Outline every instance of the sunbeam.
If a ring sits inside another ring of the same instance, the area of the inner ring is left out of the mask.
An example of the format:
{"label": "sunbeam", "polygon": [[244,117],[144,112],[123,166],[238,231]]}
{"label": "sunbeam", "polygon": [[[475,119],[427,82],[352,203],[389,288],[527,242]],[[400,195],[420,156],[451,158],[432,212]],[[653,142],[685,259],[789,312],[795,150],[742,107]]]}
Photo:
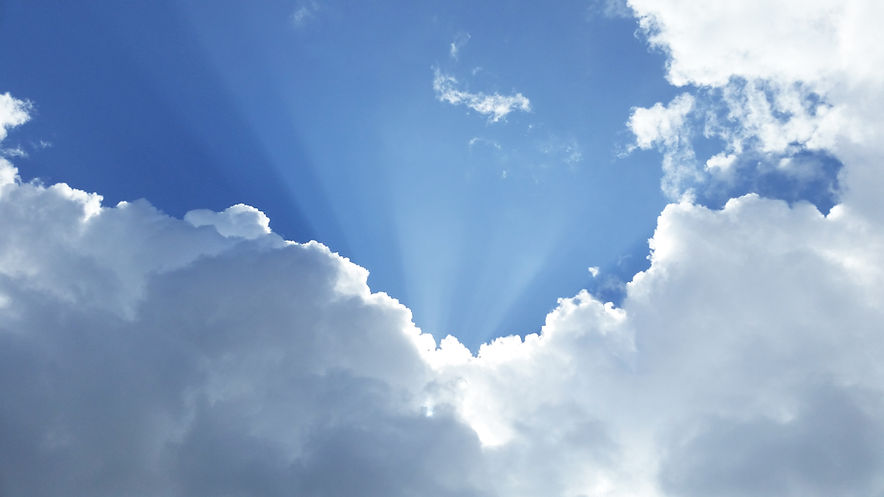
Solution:
{"label": "sunbeam", "polygon": [[0,496],[509,497],[812,497],[884,495],[884,326],[884,124],[884,57],[879,28],[884,3],[868,0],[771,1],[629,0],[386,2],[319,0],[88,2],[12,0],[0,3],[0,436]]}

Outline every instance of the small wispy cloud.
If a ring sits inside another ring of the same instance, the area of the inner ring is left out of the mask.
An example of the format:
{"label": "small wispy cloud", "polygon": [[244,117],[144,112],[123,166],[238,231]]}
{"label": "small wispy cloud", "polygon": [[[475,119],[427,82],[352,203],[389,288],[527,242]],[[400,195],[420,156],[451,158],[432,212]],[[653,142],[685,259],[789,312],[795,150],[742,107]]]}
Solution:
{"label": "small wispy cloud", "polygon": [[550,137],[540,144],[538,148],[541,153],[549,157],[555,158],[564,164],[570,167],[574,167],[583,160],[583,152],[580,143],[573,137],[567,138],[555,135],[550,135]]}
{"label": "small wispy cloud", "polygon": [[4,148],[0,149],[0,156],[11,157],[21,157],[23,158],[28,157],[28,153],[20,146],[9,148]]}
{"label": "small wispy cloud", "polygon": [[449,54],[452,59],[458,60],[460,50],[465,47],[470,40],[472,36],[468,33],[462,32],[455,35],[454,40],[450,44]]}
{"label": "small wispy cloud", "polygon": [[475,93],[460,89],[457,79],[452,76],[443,73],[437,68],[434,72],[433,88],[439,101],[449,103],[453,105],[463,105],[487,117],[490,122],[497,122],[503,119],[510,113],[514,111],[531,112],[530,100],[518,91],[515,95],[488,94],[481,92]]}
{"label": "small wispy cloud", "polygon": [[477,146],[486,146],[498,151],[502,150],[501,145],[497,141],[485,138],[479,137],[472,137],[468,142],[468,146],[470,150]]}
{"label": "small wispy cloud", "polygon": [[300,28],[304,26],[314,18],[320,9],[320,4],[315,0],[307,0],[299,3],[295,10],[292,14],[291,19],[292,23],[296,28]]}
{"label": "small wispy cloud", "polygon": [[606,18],[615,18],[629,19],[633,17],[633,10],[628,4],[627,0],[591,0],[589,8],[589,16],[595,16],[600,15]]}

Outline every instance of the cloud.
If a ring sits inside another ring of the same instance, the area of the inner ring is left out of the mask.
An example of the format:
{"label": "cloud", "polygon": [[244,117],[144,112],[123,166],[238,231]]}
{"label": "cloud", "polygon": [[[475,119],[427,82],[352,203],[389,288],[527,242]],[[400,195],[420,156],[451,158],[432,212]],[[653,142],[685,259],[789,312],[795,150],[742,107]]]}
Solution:
{"label": "cloud", "polygon": [[[7,92],[0,95],[0,144],[7,137],[9,129],[25,123],[30,119],[29,112],[32,106],[29,102],[17,99]],[[5,185],[13,183],[17,175],[16,171],[10,162],[3,156],[16,156],[17,154],[11,153],[6,149],[0,149],[4,153],[0,155],[0,189]]]}
{"label": "cloud", "polygon": [[16,99],[7,92],[0,95],[0,141],[4,140],[8,134],[8,129],[25,123],[29,118],[30,103],[26,101]]}
{"label": "cloud", "polygon": [[573,168],[583,160],[583,150],[577,139],[573,137],[565,137],[550,133],[546,139],[540,140],[538,147],[540,153],[550,158],[553,158],[566,165]]}
{"label": "cloud", "polygon": [[291,21],[296,28],[301,28],[307,25],[312,20],[315,18],[321,7],[319,3],[315,0],[309,0],[305,1],[299,2],[291,17]]}
{"label": "cloud", "polygon": [[482,146],[491,148],[496,151],[500,151],[502,148],[500,144],[496,141],[491,139],[480,137],[473,137],[468,140],[468,149],[472,151],[476,147]]}
{"label": "cloud", "polygon": [[[0,189],[0,222],[6,243],[0,245],[0,382],[10,402],[0,405],[4,493],[36,495],[144,493],[154,495],[248,494],[377,495],[620,495],[752,495],[760,489],[787,495],[821,495],[827,490],[858,494],[876,489],[877,451],[883,433],[878,398],[883,373],[875,356],[863,352],[883,346],[879,330],[884,238],[843,206],[824,217],[809,204],[798,208],[753,196],[732,200],[721,212],[689,203],[673,204],[662,213],[654,236],[651,268],[631,281],[622,310],[584,293],[561,300],[538,335],[501,338],[483,346],[475,357],[451,336],[437,344],[412,325],[410,312],[390,297],[369,291],[366,271],[315,243],[288,243],[266,230],[267,219],[243,205],[211,216],[212,226],[169,218],[144,202],[100,206],[100,197],[59,185],[49,187],[15,181]],[[223,232],[224,221],[238,212],[249,213],[235,223],[237,235]]]}
{"label": "cloud", "polygon": [[507,96],[498,94],[472,93],[458,88],[458,81],[452,76],[443,73],[435,68],[433,84],[433,88],[439,101],[449,103],[453,105],[464,105],[473,110],[488,117],[489,122],[498,122],[504,119],[510,113],[514,111],[531,112],[530,100],[521,93]]}
{"label": "cloud", "polygon": [[[630,4],[650,42],[668,54],[667,77],[676,85],[692,85],[732,94],[723,98],[724,104],[733,107],[737,122],[765,147],[781,148],[792,140],[803,146],[823,149],[843,161],[857,159],[847,173],[839,176],[839,186],[859,208],[877,209],[875,195],[884,185],[884,179],[875,166],[877,160],[866,153],[878,154],[867,145],[884,135],[878,112],[884,105],[884,98],[877,89],[884,80],[884,49],[876,40],[874,21],[884,8],[878,1],[840,2],[817,1],[802,3],[800,10],[788,2],[742,1],[739,6],[719,4],[694,13],[690,2],[632,0]],[[752,22],[760,18],[768,19],[765,23]],[[773,120],[765,107],[773,109]]]}
{"label": "cloud", "polygon": [[100,197],[60,185],[47,187],[15,180],[0,187],[0,225],[5,233],[0,244],[0,383],[7,401],[0,406],[0,467],[0,491],[5,495],[119,494],[170,495],[242,494],[263,495],[362,493],[366,495],[479,495],[469,474],[481,471],[478,440],[471,429],[441,407],[429,418],[423,408],[429,369],[419,354],[426,340],[412,324],[409,311],[388,296],[368,292],[366,272],[317,243],[289,244],[267,230],[266,218],[254,209],[239,205],[213,216],[189,215],[190,220],[211,217],[212,226],[200,227],[166,216],[143,201],[102,207]]}
{"label": "cloud", "polygon": [[627,0],[590,0],[588,9],[590,15],[600,15],[609,18],[621,19],[619,18],[631,19],[633,15],[632,11],[629,6]]}
{"label": "cloud", "polygon": [[0,155],[8,157],[24,157],[24,158],[28,157],[28,154],[21,146],[17,146],[13,148],[6,148],[0,149]]}
{"label": "cloud", "polygon": [[[866,82],[881,65],[869,51],[871,69],[851,69],[838,57],[812,62],[826,78],[805,82],[802,70],[774,64],[780,41],[786,58],[797,54],[808,34],[792,23],[772,34],[756,26],[759,13],[751,3],[729,5],[726,17],[664,1],[650,7],[631,3],[638,13],[659,24],[651,37],[662,49],[713,31],[725,38],[758,29],[769,40],[749,41],[746,49],[775,52],[721,68],[708,47],[671,49],[671,67],[707,86],[685,88],[687,96],[632,113],[637,146],[665,151],[708,129],[723,145],[709,169],[737,168],[752,154],[790,155],[793,145],[829,154],[844,164],[836,204],[824,214],[810,203],[742,194],[713,209],[683,197],[661,211],[650,245],[650,267],[632,278],[620,309],[585,292],[560,300],[537,334],[497,338],[473,355],[452,336],[437,342],[414,326],[409,309],[367,286],[368,272],[320,244],[287,242],[272,232],[268,218],[254,208],[238,204],[222,212],[192,211],[182,220],[168,217],[144,201],[104,206],[100,195],[69,187],[22,182],[11,163],[0,159],[0,387],[6,399],[0,405],[0,494],[6,495],[235,495],[616,496],[777,496],[880,495],[884,490],[880,471],[884,441],[884,368],[876,351],[884,349],[884,204],[881,198],[881,100]],[[873,26],[839,21],[837,40],[866,39]],[[726,61],[735,40],[717,39],[708,42]],[[774,25],[800,14],[774,7],[767,18]],[[5,109],[3,130],[28,119]],[[821,125],[833,111],[844,126]],[[692,183],[699,196],[708,182]]]}
{"label": "cloud", "polygon": [[455,60],[458,60],[460,50],[464,48],[467,45],[471,38],[471,34],[463,32],[455,35],[454,40],[450,43],[449,52],[450,57]]}
{"label": "cloud", "polygon": [[664,173],[661,187],[670,199],[688,198],[692,197],[694,184],[702,181],[702,177],[697,170],[694,151],[690,144],[692,129],[688,117],[695,106],[695,98],[687,93],[682,93],[666,105],[658,103],[649,108],[634,108],[627,124],[635,137],[635,142],[630,149],[648,149],[655,147],[664,153],[663,167]]}
{"label": "cloud", "polygon": [[[651,43],[669,53],[668,78],[678,87],[689,83],[723,87],[732,76],[783,82],[819,83],[829,87],[827,80],[844,76],[870,81],[881,81],[884,70],[868,62],[884,58],[884,50],[876,40],[873,20],[884,8],[876,1],[834,2],[818,0],[801,3],[801,10],[789,1],[772,3],[759,0],[742,1],[738,7],[719,4],[697,13],[692,2],[640,0],[630,0],[629,4],[639,18],[641,26]],[[763,23],[756,22],[762,18],[771,20]]]}
{"label": "cloud", "polygon": [[[227,492],[257,495],[361,493],[365,495],[571,495],[596,489],[615,495],[663,495],[659,489],[700,494],[722,480],[739,496],[740,476],[750,469],[761,476],[750,489],[809,489],[872,489],[881,417],[870,399],[882,384],[877,359],[861,352],[879,347],[881,257],[884,239],[869,236],[868,227],[840,208],[826,218],[809,206],[795,210],[778,201],[745,196],[718,212],[688,203],[668,206],[654,235],[652,267],[632,281],[623,310],[584,294],[561,301],[538,336],[499,338],[473,356],[452,337],[436,344],[413,326],[408,310],[389,297],[368,291],[367,272],[316,243],[286,243],[265,229],[263,217],[249,216],[260,236],[248,240],[165,216],[143,202],[104,207],[97,196],[60,186],[14,183],[3,186],[0,207],[5,244],[0,247],[0,343],[3,391],[13,400],[0,406],[4,494],[61,495],[76,491],[96,496],[138,491],[156,495],[188,495]],[[811,471],[833,458],[851,463],[849,473]],[[836,431],[845,413],[852,415],[849,431]],[[815,437],[824,435],[833,444],[819,450]],[[775,446],[766,465],[755,460]],[[712,468],[725,449],[733,453]]]}
{"label": "cloud", "polygon": [[636,137],[636,146],[643,149],[648,149],[653,145],[659,143],[669,146],[673,146],[679,142],[684,127],[687,114],[691,111],[694,105],[694,98],[689,94],[681,94],[666,106],[658,103],[649,108],[634,108],[629,120],[628,125]]}
{"label": "cloud", "polygon": [[269,218],[262,212],[254,207],[243,204],[236,204],[219,213],[205,209],[192,210],[185,214],[184,220],[196,227],[207,226],[213,226],[220,235],[227,237],[240,237],[250,239],[257,238],[270,233]]}
{"label": "cloud", "polygon": [[[719,88],[709,87],[679,95],[666,105],[659,103],[647,108],[634,108],[627,125],[636,139],[629,149],[656,149],[663,153],[663,177],[661,187],[669,198],[676,200],[685,195],[699,201],[723,204],[728,198],[754,192],[792,200],[802,196],[822,208],[834,202],[834,193],[839,189],[838,164],[828,151],[846,127],[843,112],[802,84],[779,84],[761,80],[749,81],[736,78]],[[722,145],[722,150],[706,157],[699,157],[695,145],[699,140]]]}

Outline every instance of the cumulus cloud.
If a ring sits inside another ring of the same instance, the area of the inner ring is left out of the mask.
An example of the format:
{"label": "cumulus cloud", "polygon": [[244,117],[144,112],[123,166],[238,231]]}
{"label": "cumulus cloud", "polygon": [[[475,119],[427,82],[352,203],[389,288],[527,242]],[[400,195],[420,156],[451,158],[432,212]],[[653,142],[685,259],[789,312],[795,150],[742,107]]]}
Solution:
{"label": "cumulus cloud", "polygon": [[[673,201],[685,196],[705,201],[717,196],[722,202],[731,197],[751,192],[767,193],[767,185],[774,185],[781,190],[774,194],[784,198],[827,199],[816,204],[831,203],[831,198],[839,187],[836,167],[829,151],[848,127],[844,126],[845,114],[806,86],[798,83],[787,85],[765,81],[734,78],[722,87],[706,87],[679,95],[667,104],[657,103],[647,108],[634,108],[627,124],[636,139],[629,149],[655,149],[663,153],[663,170],[662,189]],[[698,139],[721,144],[723,148],[712,156],[698,157],[694,144]]]}
{"label": "cumulus cloud", "polygon": [[[797,142],[838,157],[845,186],[826,214],[813,205],[747,194],[710,209],[683,196],[661,212],[650,245],[650,267],[632,279],[620,309],[585,292],[560,300],[539,333],[495,339],[473,355],[452,336],[438,342],[415,327],[409,310],[390,297],[367,288],[367,271],[316,243],[288,243],[269,230],[269,220],[255,208],[238,204],[222,212],[192,211],[181,220],[168,217],[143,201],[104,206],[100,196],[60,184],[23,183],[9,161],[0,160],[0,384],[0,492],[4,495],[201,495],[650,496],[781,496],[878,495],[884,492],[881,449],[884,445],[884,369],[876,351],[884,349],[884,244],[880,126],[874,118],[884,107],[865,82],[873,68],[853,74],[842,59],[819,54],[834,67],[812,61],[826,78],[805,81],[803,70],[775,64],[780,41],[786,57],[812,58],[816,44],[800,45],[831,24],[786,24],[781,32],[755,26],[760,13],[753,3],[698,8],[667,2],[633,3],[654,43],[670,52],[672,73],[709,88],[685,88],[689,96],[632,112],[637,148],[678,148],[699,100],[718,98],[723,112],[697,120],[723,140],[708,169],[727,170],[758,150],[784,155]],[[738,41],[718,38],[696,49],[680,45],[709,32],[725,38],[756,29],[765,40],[748,40],[747,51],[769,48],[773,53],[719,67],[714,50],[727,62]],[[852,14],[853,23],[836,22],[838,43],[862,45],[874,27]],[[773,25],[818,12],[815,3],[806,14],[776,7],[764,13]],[[18,104],[0,108],[4,129],[28,119],[9,117]],[[823,123],[832,111],[847,125],[829,128]],[[770,133],[767,112],[784,128]]]}
{"label": "cumulus cloud", "polygon": [[205,209],[191,210],[185,214],[184,220],[196,227],[207,226],[213,226],[220,235],[227,237],[240,237],[250,239],[257,238],[271,232],[269,225],[269,218],[262,212],[254,207],[243,204],[236,204],[219,213]]}
{"label": "cumulus cloud", "polygon": [[881,68],[870,62],[884,59],[884,48],[876,41],[874,21],[884,8],[879,2],[858,0],[845,2],[818,0],[806,2],[749,0],[736,5],[720,3],[698,11],[694,3],[675,0],[628,0],[650,42],[669,54],[668,77],[677,86],[688,84],[723,86],[732,76],[786,82],[800,81],[828,86],[848,73],[853,78],[870,81],[880,81],[884,74]]}
{"label": "cumulus cloud", "polygon": [[29,114],[30,104],[26,101],[17,99],[11,96],[9,92],[0,94],[0,140],[6,139],[8,129],[25,123],[29,118]]}
{"label": "cumulus cloud", "polygon": [[687,115],[693,109],[694,99],[690,94],[681,94],[666,106],[658,103],[649,108],[634,108],[629,121],[629,126],[636,138],[636,146],[645,150],[658,142],[672,147],[679,142]]}
{"label": "cumulus cloud", "polygon": [[60,185],[47,187],[15,180],[0,189],[0,221],[4,234],[0,248],[0,371],[0,381],[6,400],[1,407],[0,491],[5,495],[121,495],[285,495],[296,494],[431,495],[477,495],[469,475],[482,469],[476,461],[480,445],[473,431],[442,408],[429,418],[423,409],[429,369],[419,354],[426,340],[412,324],[409,311],[389,297],[367,291],[367,272],[316,243],[287,243],[266,230],[266,218],[240,205],[216,214],[204,228],[166,216],[143,201],[102,207],[100,197]]}
{"label": "cumulus cloud", "polygon": [[457,79],[436,69],[434,73],[433,88],[439,101],[449,103],[453,105],[464,105],[472,110],[488,117],[489,122],[498,122],[504,119],[509,114],[514,111],[531,112],[530,100],[521,93],[517,93],[513,95],[488,94],[480,92],[474,93],[460,89]]}
{"label": "cumulus cloud", "polygon": [[[884,187],[884,177],[877,171],[878,151],[867,145],[881,139],[884,130],[878,117],[884,103],[879,87],[884,78],[881,62],[884,58],[884,48],[877,42],[875,22],[884,7],[877,1],[832,2],[822,1],[796,3],[755,1],[710,5],[696,12],[692,2],[631,0],[630,4],[650,42],[668,54],[667,76],[676,86],[691,85],[717,93],[718,104],[724,108],[733,130],[722,133],[720,116],[712,119],[711,132],[720,134],[731,145],[751,145],[754,151],[773,152],[797,148],[823,149],[843,162],[855,162],[838,179],[840,188],[857,207],[879,210],[876,194]],[[752,21],[762,18],[768,20],[762,23]]]}
{"label": "cumulus cloud", "polygon": [[649,108],[634,108],[627,124],[629,128],[635,136],[635,144],[630,148],[649,149],[655,146],[664,153],[663,167],[664,173],[662,189],[672,199],[693,195],[693,185],[702,179],[695,167],[695,154],[690,144],[691,128],[688,115],[694,108],[695,100],[690,94],[684,93],[675,98],[667,105],[657,103]]}

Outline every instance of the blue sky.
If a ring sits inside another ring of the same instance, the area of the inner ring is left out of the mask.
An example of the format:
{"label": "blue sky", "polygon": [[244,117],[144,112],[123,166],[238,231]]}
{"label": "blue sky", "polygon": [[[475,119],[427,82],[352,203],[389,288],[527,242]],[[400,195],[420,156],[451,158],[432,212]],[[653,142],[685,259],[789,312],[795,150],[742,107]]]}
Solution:
{"label": "blue sky", "polygon": [[884,47],[879,40],[884,4],[877,0],[739,0],[608,0],[575,2],[361,2],[302,0],[251,2],[17,2],[0,2],[0,393],[0,496],[202,496],[651,497],[884,495],[884,372],[878,352],[884,349]]}
{"label": "blue sky", "polygon": [[[596,286],[605,297],[618,299],[617,285],[646,264],[647,243],[663,201],[655,153],[617,157],[632,140],[625,126],[631,107],[667,100],[675,93],[663,78],[665,58],[637,36],[635,19],[605,15],[603,7],[585,2],[478,4],[474,2],[262,2],[259,6],[237,2],[91,2],[86,5],[36,1],[5,4],[0,47],[4,88],[35,103],[37,119],[17,137],[29,153],[20,163],[23,175],[101,192],[110,203],[144,197],[172,216],[203,207],[219,210],[241,201],[266,211],[275,231],[292,240],[317,239],[371,271],[370,286],[398,298],[413,310],[417,324],[439,336],[455,332],[472,347],[496,335],[536,331],[558,297]],[[530,102],[530,112],[514,111],[496,122],[464,106],[439,101],[433,87],[435,73],[455,77],[460,90],[476,93],[523,94]],[[590,265],[602,267],[598,282],[586,270]]]}

